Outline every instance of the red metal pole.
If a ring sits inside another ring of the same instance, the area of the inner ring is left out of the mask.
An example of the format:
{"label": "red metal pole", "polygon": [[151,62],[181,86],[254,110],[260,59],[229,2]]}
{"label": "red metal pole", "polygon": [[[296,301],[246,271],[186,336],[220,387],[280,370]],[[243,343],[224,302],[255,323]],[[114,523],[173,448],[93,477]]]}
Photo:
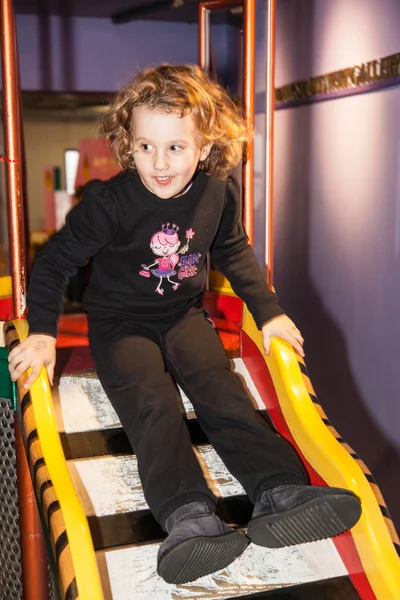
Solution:
{"label": "red metal pole", "polygon": [[202,69],[207,72],[208,66],[208,62],[207,47],[209,35],[208,28],[208,9],[205,7],[204,2],[199,2],[198,9],[198,50],[199,64]]}
{"label": "red metal pole", "polygon": [[23,600],[48,600],[48,576],[46,547],[35,496],[24,446],[18,420],[15,417],[15,433],[17,464],[17,478],[19,513],[21,558],[23,585]]}
{"label": "red metal pole", "polygon": [[19,149],[19,153],[21,164],[21,190],[23,205],[22,213],[23,231],[24,265],[25,269],[25,278],[29,280],[30,267],[31,267],[30,244],[29,215],[29,207],[27,189],[26,158],[25,147],[25,142],[23,122],[23,113],[22,98],[20,82],[20,64],[18,51],[17,36],[15,28],[15,20],[14,22],[14,39],[15,45],[14,49],[16,61],[16,74],[18,101],[18,135],[20,147]]}
{"label": "red metal pole", "polygon": [[[6,160],[8,219],[10,237],[10,248],[13,289],[13,306],[14,318],[20,319],[24,316],[26,300],[26,272],[24,246],[23,211],[21,166],[20,107],[18,72],[16,56],[16,35],[15,18],[11,0],[1,0],[1,50],[3,93],[3,104]],[[23,586],[24,600],[48,600],[48,582],[46,550],[34,492],[18,420],[15,417],[15,431],[20,530],[20,540],[23,576]]]}
{"label": "red metal pole", "polygon": [[[244,59],[243,102],[244,114],[249,125],[254,126],[254,96],[255,60],[255,0],[244,0],[243,7],[243,15],[244,19],[243,30]],[[252,139],[247,143],[246,150],[246,156],[243,167],[243,184],[245,192],[244,215],[244,227],[249,238],[250,245],[254,245],[254,140]]]}
{"label": "red metal pole", "polygon": [[7,199],[10,242],[11,267],[13,286],[13,306],[14,318],[20,318],[24,316],[26,301],[26,274],[23,242],[24,240],[22,210],[23,206],[22,195],[20,152],[19,127],[19,114],[18,82],[16,77],[15,36],[15,19],[11,0],[2,0],[1,29],[2,70],[3,88],[3,103],[7,184]]}
{"label": "red metal pole", "polygon": [[267,49],[266,82],[266,144],[265,167],[266,199],[267,241],[267,254],[266,258],[267,272],[267,281],[270,287],[273,287],[273,223],[274,211],[273,200],[274,138],[275,89],[275,46],[276,24],[276,0],[267,0],[267,12],[266,27]]}
{"label": "red metal pole", "polygon": [[[243,101],[244,114],[249,125],[254,126],[254,94],[255,54],[255,0],[244,0],[243,4],[244,24],[244,54]],[[247,142],[243,171],[244,205],[243,221],[246,232],[252,245],[254,241],[254,141]],[[209,68],[209,40],[210,34],[209,29],[208,14],[210,10],[236,7],[242,3],[237,0],[207,0],[199,2],[198,16],[199,20],[199,64],[207,72]]]}

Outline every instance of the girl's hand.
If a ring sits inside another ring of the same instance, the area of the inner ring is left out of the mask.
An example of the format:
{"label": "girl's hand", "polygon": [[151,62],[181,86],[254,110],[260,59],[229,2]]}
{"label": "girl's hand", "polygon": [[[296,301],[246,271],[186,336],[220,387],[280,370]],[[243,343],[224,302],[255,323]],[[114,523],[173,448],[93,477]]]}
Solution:
{"label": "girl's hand", "polygon": [[281,315],[265,323],[262,328],[263,344],[265,352],[268,355],[270,351],[270,342],[273,337],[279,337],[290,343],[299,354],[304,358],[304,352],[303,347],[304,340],[300,332],[292,320],[285,315]]}
{"label": "girl's hand", "polygon": [[43,367],[46,367],[49,379],[51,385],[53,385],[54,371],[56,360],[56,339],[52,336],[41,334],[32,334],[11,351],[9,355],[9,370],[12,381],[16,381],[21,374],[31,367],[32,371],[24,386],[28,390],[40,374]]}

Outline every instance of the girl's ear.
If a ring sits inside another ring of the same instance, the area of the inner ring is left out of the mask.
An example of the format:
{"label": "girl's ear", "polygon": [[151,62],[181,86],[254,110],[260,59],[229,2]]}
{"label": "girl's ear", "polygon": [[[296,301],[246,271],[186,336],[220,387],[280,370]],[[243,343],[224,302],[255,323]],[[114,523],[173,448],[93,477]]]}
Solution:
{"label": "girl's ear", "polygon": [[200,161],[205,161],[208,157],[211,151],[213,144],[214,143],[210,142],[206,144],[201,148]]}

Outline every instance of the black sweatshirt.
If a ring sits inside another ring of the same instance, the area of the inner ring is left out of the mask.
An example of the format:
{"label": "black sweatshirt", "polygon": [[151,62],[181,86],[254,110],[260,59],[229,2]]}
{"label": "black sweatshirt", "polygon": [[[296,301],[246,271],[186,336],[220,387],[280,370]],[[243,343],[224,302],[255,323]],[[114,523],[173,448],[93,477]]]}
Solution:
{"label": "black sweatshirt", "polygon": [[57,337],[57,322],[62,306],[62,295],[70,276],[74,274],[78,266],[85,266],[92,257],[92,276],[84,295],[84,306],[91,316],[107,314],[116,318],[151,319],[179,318],[191,307],[200,304],[206,277],[206,255],[211,250],[213,264],[230,282],[234,291],[247,305],[259,328],[267,321],[283,313],[277,302],[277,296],[269,290],[239,218],[240,210],[238,185],[233,178],[221,181],[200,171],[187,192],[177,198],[161,199],[146,189],[137,172],[123,172],[106,182],[94,181],[87,185],[81,202],[67,216],[65,226],[49,240],[36,259],[31,276],[27,300],[30,333],[45,333]]}

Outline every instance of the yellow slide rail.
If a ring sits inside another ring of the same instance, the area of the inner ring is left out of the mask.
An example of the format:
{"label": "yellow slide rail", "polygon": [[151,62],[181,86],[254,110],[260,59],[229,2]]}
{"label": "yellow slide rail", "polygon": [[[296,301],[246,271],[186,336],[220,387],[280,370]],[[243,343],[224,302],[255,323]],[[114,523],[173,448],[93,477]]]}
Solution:
{"label": "yellow slide rail", "polygon": [[263,350],[261,333],[257,328],[251,315],[245,306],[243,316],[243,330],[255,343],[264,357],[273,381],[283,415],[294,439],[305,458],[330,487],[342,487],[351,490],[362,500],[362,516],[351,532],[365,573],[378,600],[400,600],[400,560],[394,545],[400,548],[397,534],[390,519],[383,499],[375,483],[370,483],[365,475],[370,473],[362,462],[344,442],[339,441],[340,437],[332,427],[326,425],[323,420],[326,416],[316,397],[307,373],[303,359],[295,353],[291,345],[276,338],[272,340],[270,355],[266,356]]}
{"label": "yellow slide rail", "polygon": [[[104,600],[94,549],[86,517],[69,473],[56,426],[51,392],[46,370],[44,369],[28,393],[23,386],[28,374],[23,374],[17,381],[21,427],[26,444],[29,465],[37,498],[43,514],[43,521],[47,527],[55,560],[58,570],[62,599],[81,600]],[[25,320],[7,321],[4,326],[6,341],[9,350],[25,339],[28,333],[28,326]]]}

